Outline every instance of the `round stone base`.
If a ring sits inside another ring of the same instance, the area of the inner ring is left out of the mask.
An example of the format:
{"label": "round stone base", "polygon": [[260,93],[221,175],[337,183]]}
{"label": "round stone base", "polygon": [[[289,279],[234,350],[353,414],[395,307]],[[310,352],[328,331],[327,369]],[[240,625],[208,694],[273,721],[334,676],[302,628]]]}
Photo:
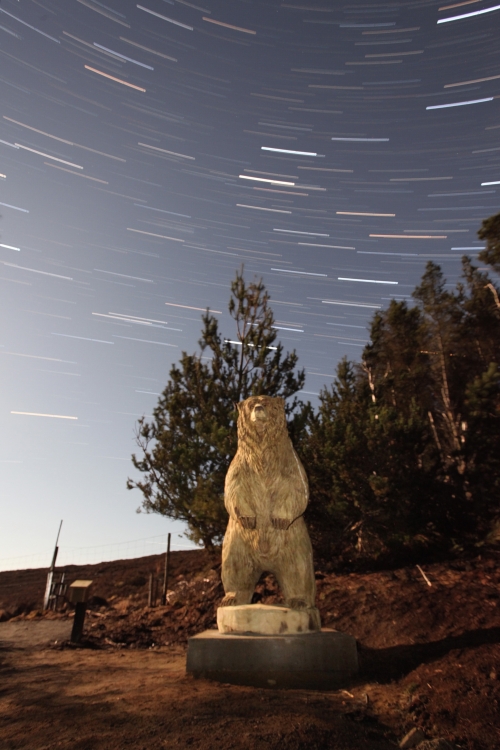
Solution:
{"label": "round stone base", "polygon": [[302,610],[291,609],[287,606],[255,604],[243,605],[219,607],[217,611],[217,625],[220,633],[233,634],[242,634],[247,633],[263,635],[286,635],[310,633],[321,630],[320,614],[318,608],[310,608]]}

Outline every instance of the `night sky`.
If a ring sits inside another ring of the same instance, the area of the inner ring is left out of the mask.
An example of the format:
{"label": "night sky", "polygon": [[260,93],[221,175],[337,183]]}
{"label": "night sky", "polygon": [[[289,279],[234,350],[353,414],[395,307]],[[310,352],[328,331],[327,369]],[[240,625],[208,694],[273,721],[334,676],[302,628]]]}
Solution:
{"label": "night sky", "polygon": [[224,337],[235,339],[235,327],[227,311],[231,280],[243,262],[246,280],[263,277],[285,351],[295,348],[308,375],[302,396],[316,404],[320,388],[331,381],[340,358],[360,359],[371,315],[394,299],[409,299],[430,258],[440,264],[451,286],[457,282],[463,253],[475,258],[481,247],[476,235],[482,220],[500,210],[500,5],[476,0],[445,5],[434,2],[279,2],[275,0],[142,0],[143,5],[124,0],[0,0],[0,272],[1,328],[0,569],[48,565],[61,518],[61,563],[124,555],[123,541],[147,538],[139,552],[159,552],[168,531],[174,532],[173,549],[189,545],[181,526],[159,516],[136,515],[142,495],[125,490],[127,476],[138,477],[131,463],[136,418],[151,414],[173,363],[198,349],[202,311],[208,306],[218,316]]}

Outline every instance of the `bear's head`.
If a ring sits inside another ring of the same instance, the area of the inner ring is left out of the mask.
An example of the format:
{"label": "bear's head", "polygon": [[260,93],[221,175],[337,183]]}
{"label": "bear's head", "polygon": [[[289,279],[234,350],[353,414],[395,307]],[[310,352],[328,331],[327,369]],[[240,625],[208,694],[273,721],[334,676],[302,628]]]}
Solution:
{"label": "bear's head", "polygon": [[277,438],[280,434],[288,435],[287,430],[284,399],[265,396],[253,396],[238,404],[238,437],[240,441],[252,436],[258,437],[267,443],[269,438]]}

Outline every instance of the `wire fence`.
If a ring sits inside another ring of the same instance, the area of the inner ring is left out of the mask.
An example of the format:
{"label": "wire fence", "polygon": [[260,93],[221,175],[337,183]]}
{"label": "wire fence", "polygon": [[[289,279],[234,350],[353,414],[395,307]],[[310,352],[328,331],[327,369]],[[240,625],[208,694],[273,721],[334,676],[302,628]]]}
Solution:
{"label": "wire fence", "polygon": [[[69,565],[88,565],[103,562],[144,557],[165,552],[167,545],[167,534],[108,544],[83,547],[71,547],[63,544],[59,545],[56,567],[65,567]],[[0,558],[0,572],[14,570],[45,568],[50,568],[53,550],[51,549],[46,551],[27,555]],[[172,551],[200,549],[195,545],[178,543],[172,539],[171,546]]]}

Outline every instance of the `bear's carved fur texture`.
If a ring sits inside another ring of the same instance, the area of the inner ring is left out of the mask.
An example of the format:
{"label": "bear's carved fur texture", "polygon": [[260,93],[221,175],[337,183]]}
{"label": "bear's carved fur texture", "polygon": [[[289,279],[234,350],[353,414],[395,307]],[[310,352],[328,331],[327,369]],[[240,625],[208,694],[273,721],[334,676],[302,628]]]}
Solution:
{"label": "bear's carved fur texture", "polygon": [[309,498],[307,476],[288,435],[283,399],[257,395],[238,404],[238,450],[229,468],[225,482],[225,505],[230,517],[224,540],[222,554],[222,578],[225,594],[222,606],[250,604],[258,578],[264,571],[273,573],[278,581],[287,606],[297,609],[314,608],[316,592],[311,543],[303,517]]}

